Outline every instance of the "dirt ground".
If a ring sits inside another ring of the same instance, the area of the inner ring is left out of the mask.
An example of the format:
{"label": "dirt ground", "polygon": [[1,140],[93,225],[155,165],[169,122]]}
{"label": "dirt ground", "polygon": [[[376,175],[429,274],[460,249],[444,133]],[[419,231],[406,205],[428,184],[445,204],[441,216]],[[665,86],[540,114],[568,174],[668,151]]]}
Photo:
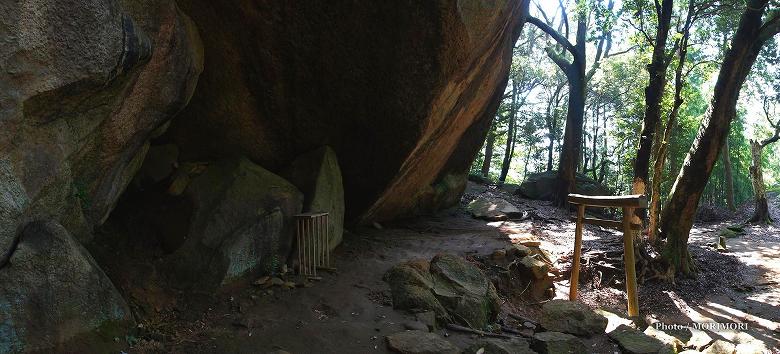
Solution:
{"label": "dirt ground", "polygon": [[[438,215],[377,227],[350,229],[335,252],[336,273],[327,273],[310,287],[265,289],[247,284],[214,296],[181,293],[182,300],[154,309],[157,313],[141,323],[138,335],[116,340],[125,352],[222,353],[261,353],[282,350],[292,353],[387,353],[384,336],[404,330],[404,323],[413,320],[413,316],[392,309],[389,287],[381,278],[392,265],[412,259],[429,259],[438,253],[447,252],[467,257],[491,254],[494,250],[506,247],[517,234],[529,233],[541,238],[543,248],[551,253],[564,273],[556,282],[556,298],[568,298],[568,270],[573,244],[574,226],[567,211],[552,208],[549,203],[521,199],[487,186],[470,185],[463,202],[479,195],[501,195],[530,216],[522,221],[488,222],[471,218],[461,207]],[[709,331],[709,336],[739,343],[757,339],[776,352],[780,344],[780,242],[780,226],[748,227],[744,235],[727,240],[728,253],[719,253],[711,246],[721,228],[744,219],[746,210],[727,221],[697,224],[691,235],[691,251],[701,270],[698,279],[678,279],[675,284],[648,282],[639,286],[641,314],[650,322],[683,324],[706,321],[749,323],[748,331]],[[619,314],[625,314],[625,295],[621,288],[622,276],[608,276],[587,264],[583,268],[586,281],[581,283],[580,300],[592,307],[597,307]],[[584,256],[621,251],[622,243],[620,234],[587,225],[584,237]],[[620,349],[605,336],[597,336],[584,342],[595,353],[618,353]],[[538,314],[541,303],[504,303],[504,309],[533,318]],[[476,335],[438,330],[461,349],[473,342]],[[780,220],[778,198],[772,200],[776,220]],[[617,326],[621,319],[610,318],[610,327]]]}

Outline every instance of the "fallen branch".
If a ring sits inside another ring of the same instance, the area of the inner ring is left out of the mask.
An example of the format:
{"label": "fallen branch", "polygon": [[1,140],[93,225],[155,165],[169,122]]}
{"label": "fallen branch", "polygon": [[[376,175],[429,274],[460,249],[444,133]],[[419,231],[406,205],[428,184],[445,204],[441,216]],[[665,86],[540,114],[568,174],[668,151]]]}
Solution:
{"label": "fallen branch", "polygon": [[527,306],[535,305],[539,305],[544,304],[551,301],[553,299],[551,298],[549,299],[536,302],[524,302],[524,305],[529,305]]}
{"label": "fallen branch", "polygon": [[502,331],[522,336],[528,338],[532,337],[522,332],[504,325],[501,326]]}
{"label": "fallen branch", "polygon": [[526,317],[513,313],[509,312],[508,315],[508,316],[513,318],[514,319],[523,322],[529,322],[533,324],[538,327],[539,325],[539,323]]}
{"label": "fallen branch", "polygon": [[516,337],[508,335],[492,333],[474,329],[458,325],[453,323],[446,324],[446,328],[455,331],[467,333],[475,334],[483,336],[496,338],[511,339]]}

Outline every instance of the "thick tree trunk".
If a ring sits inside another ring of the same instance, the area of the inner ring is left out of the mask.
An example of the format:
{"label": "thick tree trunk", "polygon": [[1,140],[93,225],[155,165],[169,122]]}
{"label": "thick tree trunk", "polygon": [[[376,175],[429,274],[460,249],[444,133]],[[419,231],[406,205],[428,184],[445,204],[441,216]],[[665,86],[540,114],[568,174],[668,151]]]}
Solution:
{"label": "thick tree trunk", "polygon": [[[661,11],[658,24],[651,63],[647,68],[649,76],[648,85],[645,89],[645,96],[646,106],[636,159],[634,163],[634,178],[632,184],[632,193],[637,194],[647,194],[647,182],[649,178],[649,169],[655,134],[658,130],[662,112],[662,104],[666,83],[666,73],[670,60],[666,50],[666,46],[671,23],[674,0],[664,0],[661,5]],[[636,209],[636,215],[640,220],[644,218],[645,209]]]}
{"label": "thick tree trunk", "polygon": [[488,135],[486,142],[485,149],[484,158],[481,171],[483,177],[488,178],[492,161],[495,141],[496,136],[494,131],[493,133],[492,128]]}
{"label": "thick tree trunk", "polygon": [[662,254],[671,271],[688,275],[696,272],[690,256],[687,245],[689,234],[698,204],[723,144],[728,134],[731,122],[736,114],[736,104],[741,89],[765,41],[776,33],[768,34],[762,26],[762,19],[768,0],[751,0],[742,16],[739,25],[721,66],[710,107],[672,189],[672,195],[664,209],[661,220],[661,237],[666,238],[667,242]]}
{"label": "thick tree trunk", "polygon": [[726,194],[726,203],[729,210],[734,211],[736,210],[734,194],[733,174],[729,150],[728,136],[724,143],[721,154],[722,158],[722,162],[724,167],[724,179]]}
{"label": "thick tree trunk", "polygon": [[[567,66],[565,72],[568,81],[569,95],[566,123],[564,130],[564,136],[559,163],[558,174],[559,184],[555,201],[558,207],[567,207],[567,194],[575,192],[576,182],[576,171],[582,143],[583,129],[583,119],[585,107],[585,88],[586,82],[585,78],[586,60],[586,36],[587,28],[584,20],[578,20],[577,41],[575,47],[575,53],[571,65]],[[584,13],[579,15],[584,17]]]}
{"label": "thick tree trunk", "polygon": [[747,221],[752,223],[767,224],[771,224],[773,220],[772,219],[768,209],[768,204],[766,194],[766,189],[763,180],[762,157],[762,151],[764,146],[758,141],[751,141],[752,166],[750,168],[750,173],[755,199],[755,210],[753,216]]}
{"label": "thick tree trunk", "polygon": [[583,1],[578,1],[578,16],[576,36],[576,44],[572,44],[562,35],[537,18],[529,17],[528,22],[540,28],[554,39],[570,53],[574,59],[570,62],[563,56],[557,53],[551,48],[547,49],[547,54],[564,73],[568,81],[569,95],[567,115],[557,177],[558,183],[555,193],[555,204],[564,208],[567,204],[567,195],[574,191],[576,171],[581,153],[583,126],[583,118],[585,105],[586,65],[587,7]]}
{"label": "thick tree trunk", "polygon": [[567,205],[567,194],[575,192],[575,180],[579,157],[583,130],[583,119],[585,98],[584,81],[584,66],[581,71],[573,67],[572,71],[576,72],[569,74],[569,102],[563,142],[559,163],[558,175],[559,183],[556,201],[557,205],[562,207]]}

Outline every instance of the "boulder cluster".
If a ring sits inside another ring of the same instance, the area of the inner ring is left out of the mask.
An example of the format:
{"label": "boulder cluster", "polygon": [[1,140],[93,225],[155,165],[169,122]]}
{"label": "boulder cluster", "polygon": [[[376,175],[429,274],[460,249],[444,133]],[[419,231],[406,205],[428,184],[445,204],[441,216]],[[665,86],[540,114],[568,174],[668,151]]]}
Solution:
{"label": "boulder cluster", "polygon": [[[202,0],[54,0],[3,2],[0,10],[0,203],[0,352],[42,351],[81,336],[132,326],[121,279],[130,278],[143,285],[147,276],[167,277],[175,287],[215,289],[251,273],[272,272],[292,259],[292,216],[305,210],[330,212],[330,248],[339,244],[345,219],[366,224],[432,211],[456,204],[464,188],[469,166],[486,135],[506,85],[513,48],[528,9],[525,1],[338,2],[326,1],[229,2]],[[116,261],[136,257],[138,252],[150,253],[154,271],[128,274]],[[53,255],[43,244],[59,247],[61,254]]]}

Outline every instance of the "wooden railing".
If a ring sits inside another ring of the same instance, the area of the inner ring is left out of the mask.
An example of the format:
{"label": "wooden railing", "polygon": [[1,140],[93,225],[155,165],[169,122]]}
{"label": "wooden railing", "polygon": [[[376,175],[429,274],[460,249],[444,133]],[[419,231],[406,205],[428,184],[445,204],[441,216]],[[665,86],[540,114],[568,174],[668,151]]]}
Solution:
{"label": "wooden railing", "polygon": [[[575,232],[575,242],[573,260],[570,279],[570,289],[569,296],[570,300],[576,300],[580,264],[582,240],[582,224],[589,224],[619,229],[623,231],[624,249],[624,258],[626,278],[626,291],[628,299],[628,316],[639,316],[638,303],[633,236],[630,230],[641,230],[641,225],[631,223],[636,208],[647,208],[647,198],[643,195],[609,196],[588,196],[576,194],[568,194],[568,202],[576,205],[577,209]],[[623,217],[621,221],[608,220],[585,217],[585,207],[599,207],[622,208]]]}

